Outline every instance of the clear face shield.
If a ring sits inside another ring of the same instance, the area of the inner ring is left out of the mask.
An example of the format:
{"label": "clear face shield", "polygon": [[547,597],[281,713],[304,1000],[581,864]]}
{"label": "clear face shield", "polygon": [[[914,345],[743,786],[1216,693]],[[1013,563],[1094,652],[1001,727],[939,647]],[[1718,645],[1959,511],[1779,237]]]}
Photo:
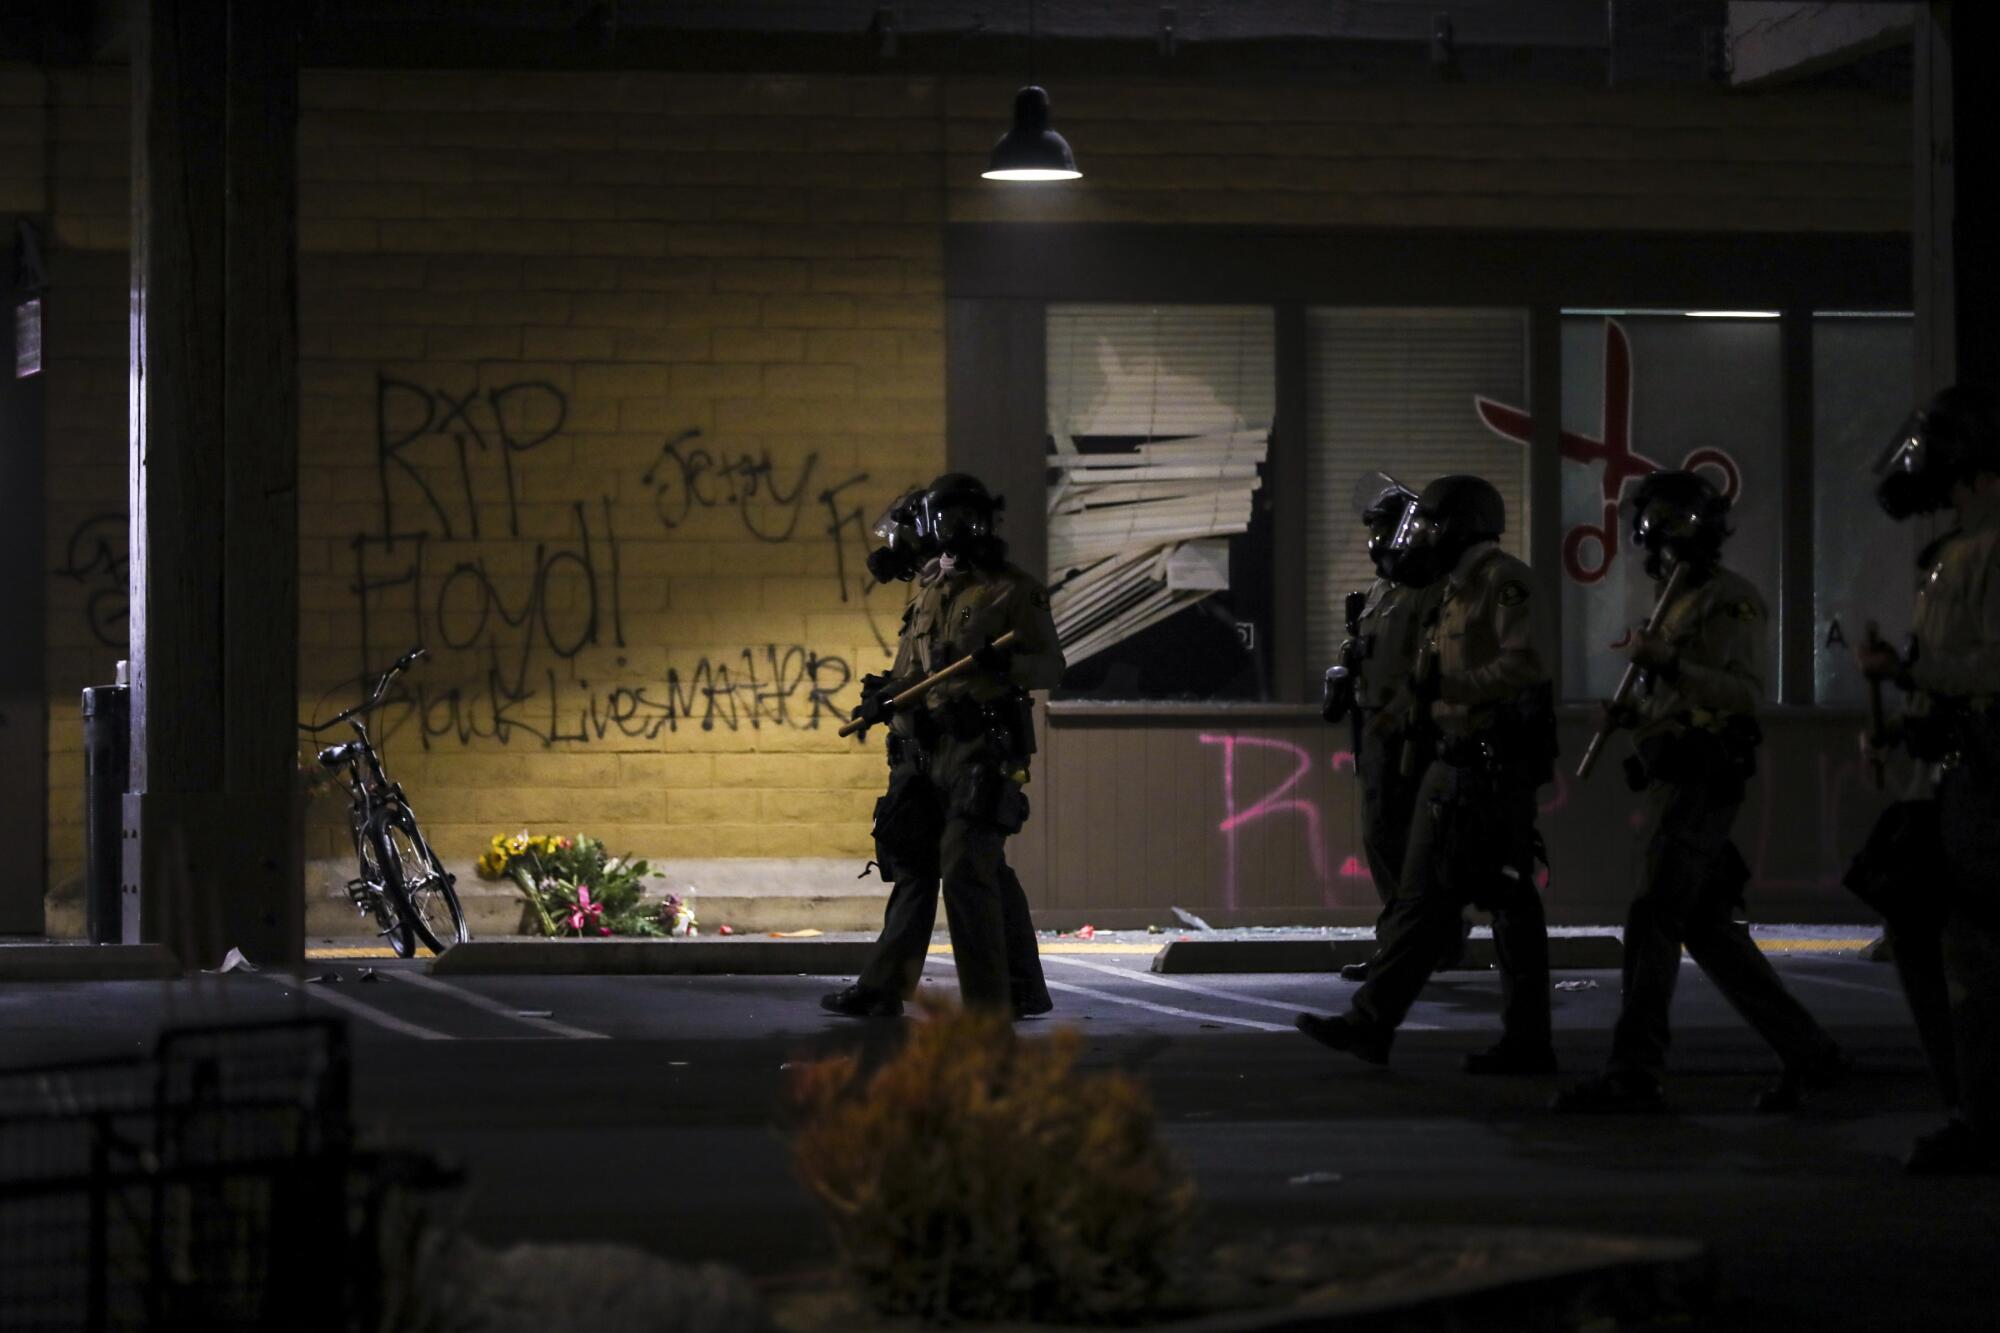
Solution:
{"label": "clear face shield", "polygon": [[871,532],[880,545],[868,554],[867,563],[871,574],[879,584],[914,578],[924,559],[924,544],[917,526],[919,491],[913,489],[892,501],[873,525]]}
{"label": "clear face shield", "polygon": [[993,528],[993,510],[998,506],[983,496],[946,493],[923,495],[917,503],[916,529],[920,537],[928,540],[936,549],[959,552],[968,544],[991,535]]}
{"label": "clear face shield", "polygon": [[1872,470],[1877,480],[1876,494],[1881,507],[1893,519],[1900,520],[1946,507],[1949,502],[1948,485],[1935,475],[1933,451],[1928,439],[1930,424],[1926,413],[1920,411],[1912,413],[1881,454]]}
{"label": "clear face shield", "polygon": [[1435,545],[1440,531],[1437,521],[1421,509],[1414,495],[1406,502],[1390,542],[1390,551],[1394,556],[1405,557],[1428,550]]}

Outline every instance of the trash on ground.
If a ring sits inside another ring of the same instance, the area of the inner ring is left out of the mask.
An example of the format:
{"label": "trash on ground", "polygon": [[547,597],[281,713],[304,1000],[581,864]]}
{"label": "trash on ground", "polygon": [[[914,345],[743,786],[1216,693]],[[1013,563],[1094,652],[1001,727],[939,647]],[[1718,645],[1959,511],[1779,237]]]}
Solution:
{"label": "trash on ground", "polygon": [[377,982],[379,978],[374,967],[363,967],[356,978],[358,982]]}
{"label": "trash on ground", "polygon": [[1599,983],[1593,979],[1575,979],[1555,982],[1553,988],[1558,991],[1580,991],[1599,988]]}
{"label": "trash on ground", "polygon": [[239,971],[256,972],[260,969],[245,957],[239,948],[233,947],[228,950],[219,966],[212,971],[219,974]]}
{"label": "trash on ground", "polygon": [[343,979],[338,973],[329,972],[309,977],[304,979],[308,984],[323,983],[327,984],[340,983]]}
{"label": "trash on ground", "polygon": [[1178,906],[1173,906],[1171,910],[1177,919],[1183,924],[1197,931],[1209,931],[1214,928],[1201,917]]}
{"label": "trash on ground", "polygon": [[1288,1178],[1288,1186],[1314,1186],[1338,1184],[1342,1182],[1343,1177],[1340,1173],[1328,1171],[1312,1171]]}
{"label": "trash on ground", "polygon": [[824,931],[814,928],[806,928],[790,931],[776,931],[768,933],[770,938],[787,939],[794,939],[817,938],[823,936]]}
{"label": "trash on ground", "polygon": [[1149,923],[1146,928],[1146,933],[1155,935],[1164,933],[1164,928],[1156,924]]}
{"label": "trash on ground", "polygon": [[731,925],[725,923],[718,926],[718,934],[724,936],[733,936],[736,932]]}
{"label": "trash on ground", "polygon": [[1094,926],[1087,923],[1077,929],[1073,934],[1074,938],[1085,941],[1090,941],[1094,939],[1096,932]]}

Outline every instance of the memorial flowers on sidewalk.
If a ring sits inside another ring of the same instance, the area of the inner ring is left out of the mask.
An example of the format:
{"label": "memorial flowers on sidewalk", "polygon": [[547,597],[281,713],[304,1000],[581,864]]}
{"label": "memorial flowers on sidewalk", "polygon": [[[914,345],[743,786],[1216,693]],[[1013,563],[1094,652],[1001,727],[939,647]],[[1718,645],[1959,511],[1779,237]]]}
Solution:
{"label": "memorial flowers on sidewalk", "polygon": [[582,835],[562,836],[523,832],[495,836],[475,866],[482,879],[510,881],[523,897],[540,932],[549,936],[665,935],[694,933],[693,911],[674,894],[655,904],[643,900],[643,879],[650,870],[646,861],[628,856],[610,856],[601,841]]}

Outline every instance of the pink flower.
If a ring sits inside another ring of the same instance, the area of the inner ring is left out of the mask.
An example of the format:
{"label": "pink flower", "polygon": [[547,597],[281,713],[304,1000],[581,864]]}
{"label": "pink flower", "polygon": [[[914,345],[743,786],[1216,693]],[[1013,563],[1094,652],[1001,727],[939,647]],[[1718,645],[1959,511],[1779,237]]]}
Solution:
{"label": "pink flower", "polygon": [[596,926],[600,935],[610,935],[610,929],[601,924],[603,905],[592,901],[588,886],[578,885],[576,903],[567,919],[568,926],[580,934],[588,926]]}

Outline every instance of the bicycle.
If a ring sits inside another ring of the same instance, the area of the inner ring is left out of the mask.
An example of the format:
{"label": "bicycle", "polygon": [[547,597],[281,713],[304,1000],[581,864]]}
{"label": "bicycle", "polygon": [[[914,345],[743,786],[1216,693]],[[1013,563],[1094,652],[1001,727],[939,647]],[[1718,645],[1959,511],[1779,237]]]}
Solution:
{"label": "bicycle", "polygon": [[435,954],[470,937],[455,889],[455,876],[446,871],[422,833],[402,787],[387,777],[362,716],[379,705],[390,683],[425,654],[421,647],[412,649],[381,674],[367,698],[323,723],[299,725],[302,732],[314,735],[345,722],[352,726],[356,739],[319,750],[316,761],[324,768],[347,776],[349,794],[349,823],[361,874],[345,886],[358,912],[371,917],[397,957],[411,957],[419,940]]}

